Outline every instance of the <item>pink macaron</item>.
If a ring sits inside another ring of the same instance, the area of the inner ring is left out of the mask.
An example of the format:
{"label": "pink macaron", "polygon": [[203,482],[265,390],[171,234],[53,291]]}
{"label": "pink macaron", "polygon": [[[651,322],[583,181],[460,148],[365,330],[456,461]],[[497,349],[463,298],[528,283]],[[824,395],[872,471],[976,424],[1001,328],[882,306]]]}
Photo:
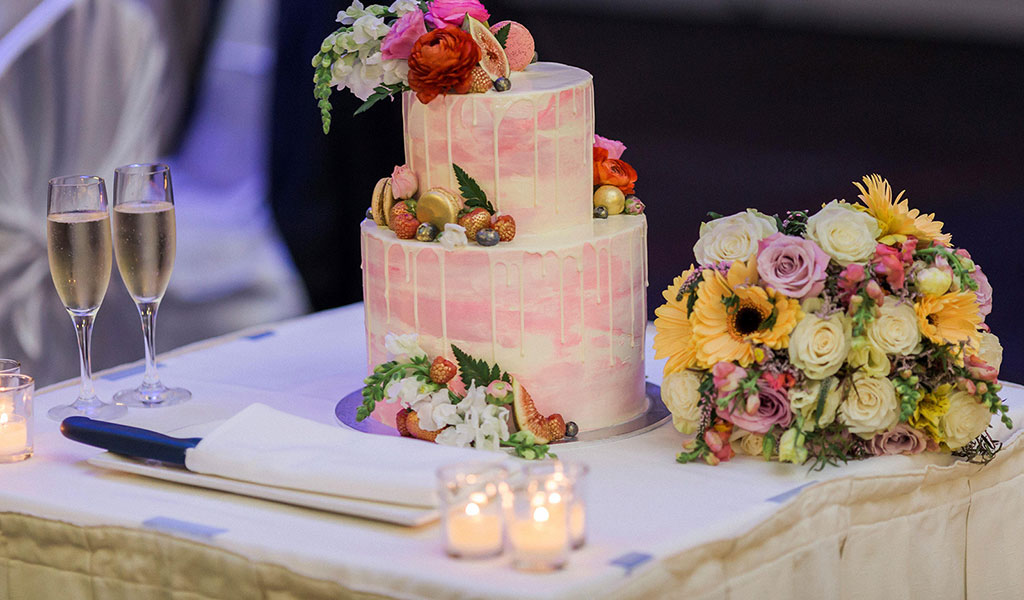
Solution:
{"label": "pink macaron", "polygon": [[532,35],[527,28],[518,22],[506,20],[492,25],[490,29],[495,34],[507,25],[511,25],[505,45],[505,51],[512,71],[522,71],[532,62],[535,51],[535,43]]}

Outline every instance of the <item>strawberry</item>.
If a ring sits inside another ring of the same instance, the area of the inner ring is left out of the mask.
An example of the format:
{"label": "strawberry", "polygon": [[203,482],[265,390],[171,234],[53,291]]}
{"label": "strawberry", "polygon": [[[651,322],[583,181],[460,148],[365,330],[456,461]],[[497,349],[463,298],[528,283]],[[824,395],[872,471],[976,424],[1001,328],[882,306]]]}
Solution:
{"label": "strawberry", "polygon": [[407,409],[401,409],[396,415],[396,428],[402,437],[412,437],[406,424],[407,417],[410,411]]}
{"label": "strawberry", "polygon": [[405,201],[397,201],[391,208],[388,217],[388,221],[389,224],[397,220],[397,215],[402,214],[408,214],[415,216]]}
{"label": "strawberry", "polygon": [[411,213],[400,213],[393,218],[391,222],[391,227],[399,239],[411,239],[415,237],[417,229],[420,223]]}
{"label": "strawberry", "polygon": [[513,217],[509,215],[502,215],[497,217],[493,220],[492,227],[500,235],[500,241],[505,242],[511,241],[515,237],[516,231],[516,226]]}
{"label": "strawberry", "polygon": [[493,82],[482,67],[476,65],[470,72],[468,76],[471,82],[469,93],[482,93],[491,89],[493,85]]}
{"label": "strawberry", "polygon": [[435,358],[430,368],[429,375],[432,382],[441,385],[447,384],[454,376],[456,372],[456,365],[440,356]]}
{"label": "strawberry", "polygon": [[482,229],[490,227],[491,215],[483,208],[475,208],[458,220],[458,224],[466,229],[466,235],[469,241],[475,241],[477,233]]}

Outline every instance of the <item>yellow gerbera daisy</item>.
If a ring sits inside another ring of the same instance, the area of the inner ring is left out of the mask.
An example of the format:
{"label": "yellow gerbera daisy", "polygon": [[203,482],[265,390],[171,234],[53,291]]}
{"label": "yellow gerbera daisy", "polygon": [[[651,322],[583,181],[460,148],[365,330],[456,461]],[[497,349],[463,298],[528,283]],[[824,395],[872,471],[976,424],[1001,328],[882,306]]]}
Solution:
{"label": "yellow gerbera daisy", "polygon": [[944,435],[940,423],[941,418],[949,411],[949,394],[953,387],[945,383],[921,398],[914,413],[908,420],[908,425],[914,428],[924,432],[936,442],[944,442]]}
{"label": "yellow gerbera daisy", "polygon": [[662,292],[666,303],[656,309],[654,325],[656,329],[653,345],[656,359],[669,358],[664,367],[664,375],[696,366],[696,348],[687,307],[690,294],[684,294],[680,299],[678,290],[694,271],[693,266],[675,278],[670,286]]}
{"label": "yellow gerbera daisy", "polygon": [[697,292],[698,298],[695,302],[691,322],[696,348],[696,361],[706,368],[718,362],[733,361],[745,367],[755,360],[755,344],[762,344],[774,349],[786,348],[789,341],[789,335],[802,315],[798,301],[788,298],[772,289],[751,285],[730,285],[730,282],[745,280],[749,264],[735,263],[726,277],[715,271],[705,271]]}
{"label": "yellow gerbera daisy", "polygon": [[922,334],[936,344],[955,344],[966,342],[972,349],[980,346],[980,335],[978,328],[982,321],[975,293],[970,291],[948,293],[938,296],[925,295],[914,305],[919,327]]}
{"label": "yellow gerbera daisy", "polygon": [[904,190],[893,200],[890,184],[878,174],[863,177],[864,185],[852,182],[861,192],[859,197],[871,215],[876,218],[882,230],[879,242],[885,244],[905,241],[908,236],[913,236],[924,242],[935,241],[943,245],[950,245],[951,235],[942,233],[943,222],[934,220],[934,214],[923,215],[916,209],[909,209],[908,199],[903,199]]}

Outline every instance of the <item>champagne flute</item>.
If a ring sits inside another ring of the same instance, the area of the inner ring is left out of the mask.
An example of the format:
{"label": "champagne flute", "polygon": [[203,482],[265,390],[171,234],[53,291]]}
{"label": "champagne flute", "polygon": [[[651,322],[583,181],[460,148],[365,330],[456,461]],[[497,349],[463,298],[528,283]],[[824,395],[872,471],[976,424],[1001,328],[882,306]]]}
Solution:
{"label": "champagne flute", "polygon": [[168,388],[160,381],[155,360],[155,327],[158,308],[168,285],[174,262],[176,237],[173,194],[169,167],[163,164],[131,164],[115,169],[113,219],[115,256],[121,276],[138,309],[142,323],[145,353],[145,375],[139,387],[120,391],[114,396],[114,401],[131,406],[148,407],[170,406],[191,399],[191,392],[182,388]]}
{"label": "champagne flute", "polygon": [[47,414],[51,418],[59,421],[69,416],[81,415],[103,419],[112,419],[126,414],[127,408],[123,405],[102,402],[95,393],[91,367],[91,338],[93,322],[107,290],[111,268],[111,236],[105,185],[102,178],[94,176],[67,176],[50,179],[48,189],[47,243],[50,271],[57,293],[72,319],[76,332],[79,350],[81,381],[79,396],[72,404],[54,407]]}

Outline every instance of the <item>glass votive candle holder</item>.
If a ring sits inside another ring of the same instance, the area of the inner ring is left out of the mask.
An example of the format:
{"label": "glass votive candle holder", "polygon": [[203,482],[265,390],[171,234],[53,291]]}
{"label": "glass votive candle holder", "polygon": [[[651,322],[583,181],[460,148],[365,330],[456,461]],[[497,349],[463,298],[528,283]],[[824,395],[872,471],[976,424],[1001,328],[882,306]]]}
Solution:
{"label": "glass votive candle holder", "polygon": [[550,491],[559,490],[559,508],[566,511],[567,515],[571,549],[579,549],[585,544],[587,535],[586,500],[587,476],[590,468],[585,464],[573,461],[554,460],[526,464],[524,470],[526,477],[546,478],[544,486]]}
{"label": "glass votive candle holder", "polygon": [[19,361],[12,359],[0,358],[0,374],[19,374],[21,365]]}
{"label": "glass votive candle holder", "polygon": [[438,475],[441,517],[441,528],[445,551],[451,556],[459,558],[483,558],[497,556],[503,551],[505,525],[504,520],[503,499],[507,494],[507,482],[508,470],[499,463],[473,463],[458,464],[438,469]]}
{"label": "glass votive candle holder", "polygon": [[0,463],[16,462],[29,458],[33,452],[33,436],[32,397],[34,389],[34,379],[26,375],[16,374],[0,374]]}
{"label": "glass votive candle holder", "polygon": [[524,468],[511,485],[511,497],[506,513],[508,546],[513,556],[513,564],[517,569],[531,571],[547,571],[559,569],[566,565],[571,544],[568,503],[572,495],[571,483],[565,476],[554,478],[549,470],[531,466]]}

